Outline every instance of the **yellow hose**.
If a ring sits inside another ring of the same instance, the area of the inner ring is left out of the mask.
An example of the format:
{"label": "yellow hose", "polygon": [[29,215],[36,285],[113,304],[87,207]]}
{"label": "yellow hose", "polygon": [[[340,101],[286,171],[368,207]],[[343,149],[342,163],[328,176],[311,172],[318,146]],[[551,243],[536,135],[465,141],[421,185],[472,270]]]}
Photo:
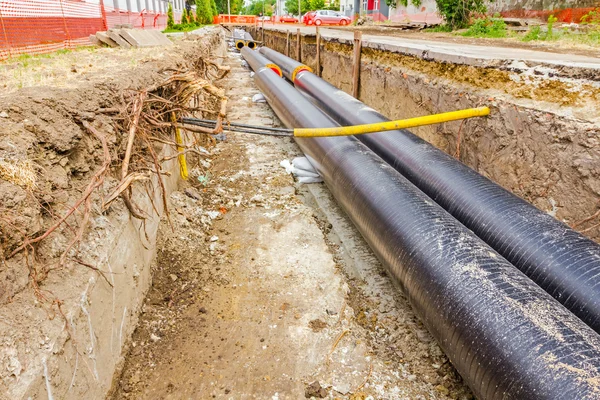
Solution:
{"label": "yellow hose", "polygon": [[[177,146],[179,166],[180,166],[180,174],[182,179],[187,180],[189,175],[188,174],[187,164],[185,154],[183,154],[185,148],[181,146]],[[178,145],[182,145],[183,143],[182,137],[181,135],[180,128],[175,125],[175,138]],[[177,118],[175,112],[171,112],[171,121],[175,124],[177,123]]]}
{"label": "yellow hose", "polygon": [[294,129],[294,137],[319,137],[356,135],[377,132],[404,129],[414,127],[441,123],[475,117],[485,116],[489,115],[490,111],[488,107],[475,108],[417,117],[408,119],[360,125],[328,128],[304,128]]}

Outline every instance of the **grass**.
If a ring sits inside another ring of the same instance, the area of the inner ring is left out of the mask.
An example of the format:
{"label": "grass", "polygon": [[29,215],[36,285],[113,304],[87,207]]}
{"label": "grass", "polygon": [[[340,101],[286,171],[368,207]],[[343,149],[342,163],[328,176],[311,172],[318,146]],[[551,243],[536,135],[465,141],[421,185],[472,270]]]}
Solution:
{"label": "grass", "polygon": [[36,67],[41,65],[43,59],[51,59],[62,55],[69,54],[75,51],[84,51],[95,52],[98,48],[95,46],[79,46],[74,49],[62,49],[47,53],[39,54],[23,54],[9,58],[3,61],[0,61],[0,65],[5,64],[9,64],[20,63],[24,68],[31,67]]}
{"label": "grass", "polygon": [[208,25],[185,24],[176,24],[172,28],[168,28],[162,31],[164,33],[187,32],[192,31]]}
{"label": "grass", "polygon": [[[514,31],[508,30],[506,25],[502,19],[497,17],[488,17],[477,19],[470,25],[466,31],[461,33],[457,32],[455,34],[467,37],[480,38],[513,38],[525,42],[543,41],[550,42],[558,42],[580,44],[595,47],[600,47],[600,7],[596,11],[590,12],[587,17],[582,18],[582,25],[588,25],[588,32],[574,32],[565,27],[561,29],[557,29],[553,26],[558,20],[552,15],[549,16],[546,26],[531,26],[527,32],[523,33],[518,33]],[[452,29],[447,25],[440,25],[435,27],[425,29],[426,32],[452,32]]]}
{"label": "grass", "polygon": [[507,27],[503,19],[495,18],[489,18],[484,18],[476,19],[472,25],[468,28],[466,32],[462,33],[462,36],[468,37],[489,38],[503,38],[507,37]]}
{"label": "grass", "polygon": [[446,24],[441,24],[443,25],[440,25],[429,28],[424,29],[425,32],[450,32],[452,31],[452,27],[451,26]]}

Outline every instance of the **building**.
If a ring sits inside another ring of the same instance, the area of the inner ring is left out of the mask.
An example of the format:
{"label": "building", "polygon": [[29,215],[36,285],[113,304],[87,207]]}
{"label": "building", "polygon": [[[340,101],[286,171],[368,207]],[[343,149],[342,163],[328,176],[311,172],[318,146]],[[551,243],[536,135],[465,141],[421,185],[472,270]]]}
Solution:
{"label": "building", "polygon": [[345,15],[351,17],[358,13],[362,16],[366,16],[367,18],[371,18],[375,21],[380,22],[385,21],[389,19],[389,8],[385,2],[385,0],[340,0],[340,11]]}

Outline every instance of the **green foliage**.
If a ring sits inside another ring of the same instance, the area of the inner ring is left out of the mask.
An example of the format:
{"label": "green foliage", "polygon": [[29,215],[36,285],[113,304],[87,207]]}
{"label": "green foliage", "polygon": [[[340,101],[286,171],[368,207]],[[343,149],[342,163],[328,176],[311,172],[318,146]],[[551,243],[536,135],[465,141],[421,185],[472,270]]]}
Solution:
{"label": "green foliage", "polygon": [[190,24],[192,24],[196,25],[197,23],[195,19],[194,13],[191,9],[188,13],[188,20]]}
{"label": "green foliage", "polygon": [[586,14],[581,18],[580,23],[586,25],[600,25],[600,7],[597,7]]}
{"label": "green foliage", "polygon": [[319,10],[324,9],[325,5],[325,1],[323,0],[309,0],[310,8],[313,10]]}
{"label": "green foliage", "polygon": [[331,4],[328,6],[324,6],[323,10],[324,9],[336,11],[340,11],[340,4],[339,0],[335,0],[329,3]]}
{"label": "green foliage", "polygon": [[[409,0],[385,0],[386,4],[390,7],[396,7],[396,3],[400,3],[402,5],[406,7],[408,6]],[[418,7],[422,4],[422,0],[411,0],[410,3],[416,7]]]}
{"label": "green foliage", "polygon": [[167,17],[167,27],[168,29],[172,29],[175,24],[174,21],[172,4],[170,2],[168,6]]}
{"label": "green foliage", "polygon": [[189,23],[188,12],[188,11],[185,7],[182,13],[181,20],[181,24],[187,24]]}
{"label": "green foliage", "polygon": [[472,13],[483,13],[486,11],[485,0],[435,0],[439,13],[444,20],[446,25],[450,26],[453,30],[466,27]]}
{"label": "green foliage", "polygon": [[450,32],[452,31],[452,27],[450,25],[446,24],[440,24],[442,25],[435,26],[431,28],[426,28],[425,31],[428,32]]}
{"label": "green foliage", "polygon": [[196,6],[196,22],[203,24],[212,24],[213,20],[212,7],[211,9],[210,0],[195,0]]}
{"label": "green foliage", "polygon": [[217,8],[216,1],[214,0],[212,0],[210,1],[212,13],[213,17],[219,15],[219,13]]}
{"label": "green foliage", "polygon": [[175,24],[170,28],[168,28],[163,31],[164,33],[177,32],[185,32],[192,31],[197,29],[203,25],[196,23],[187,23],[183,24]]}
{"label": "green foliage", "polygon": [[489,18],[485,17],[485,18],[476,19],[466,32],[461,35],[469,37],[494,38],[503,38],[507,36],[507,28],[504,20],[496,18]]}
{"label": "green foliage", "polygon": [[546,40],[551,39],[553,36],[553,24],[559,20],[551,14],[548,19],[547,25],[547,29]]}
{"label": "green foliage", "polygon": [[[289,13],[293,15],[298,15],[298,0],[286,0],[285,3],[285,7],[288,12]],[[307,12],[312,10],[310,4],[310,0],[301,0],[300,3],[301,10],[300,11],[301,14],[305,14]]]}
{"label": "green foliage", "polygon": [[522,41],[527,42],[537,40],[544,40],[545,38],[545,34],[542,34],[540,26],[535,25],[530,28],[522,39]]}
{"label": "green foliage", "polygon": [[540,26],[532,26],[521,40],[525,42],[534,41],[556,40],[562,35],[560,34],[556,36],[553,32],[553,26],[557,19],[554,15],[550,15],[548,19],[547,26],[547,31],[542,31]]}
{"label": "green foliage", "polygon": [[263,12],[263,5],[264,7],[264,14],[268,16],[273,15],[275,9],[275,5],[276,1],[274,0],[253,0],[248,6],[244,8],[244,13],[250,15],[261,15]]}

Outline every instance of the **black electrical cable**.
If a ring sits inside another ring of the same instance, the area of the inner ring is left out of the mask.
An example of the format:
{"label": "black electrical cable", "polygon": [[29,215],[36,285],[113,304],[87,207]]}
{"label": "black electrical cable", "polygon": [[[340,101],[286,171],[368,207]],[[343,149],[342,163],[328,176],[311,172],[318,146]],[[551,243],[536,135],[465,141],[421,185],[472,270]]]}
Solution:
{"label": "black electrical cable", "polygon": [[[227,121],[223,123],[224,126],[228,126],[254,129],[261,130],[280,132],[291,133],[293,134],[293,129],[264,126],[253,125],[233,122]],[[188,123],[193,124],[202,123],[211,124],[212,127],[216,126],[217,120],[201,119],[185,117],[181,119],[183,123]]]}
{"label": "black electrical cable", "polygon": [[[267,136],[286,137],[293,137],[293,131],[279,131],[263,130],[262,127],[258,127],[246,128],[233,126],[223,125],[222,127],[224,131],[239,133],[254,134]],[[200,121],[196,121],[183,118],[182,121],[184,124],[203,127],[213,129],[217,126],[213,123],[208,123]]]}
{"label": "black electrical cable", "polygon": [[[295,138],[298,144],[322,177],[334,196],[390,273],[399,283],[413,307],[478,398],[483,399],[597,399],[600,379],[600,336],[576,317],[406,179],[354,137],[331,137],[327,138]],[[269,68],[256,69],[254,80],[279,118],[289,127],[298,128],[332,127],[336,125],[306,98]],[[245,48],[240,51],[245,59],[253,57],[254,51]]]}

